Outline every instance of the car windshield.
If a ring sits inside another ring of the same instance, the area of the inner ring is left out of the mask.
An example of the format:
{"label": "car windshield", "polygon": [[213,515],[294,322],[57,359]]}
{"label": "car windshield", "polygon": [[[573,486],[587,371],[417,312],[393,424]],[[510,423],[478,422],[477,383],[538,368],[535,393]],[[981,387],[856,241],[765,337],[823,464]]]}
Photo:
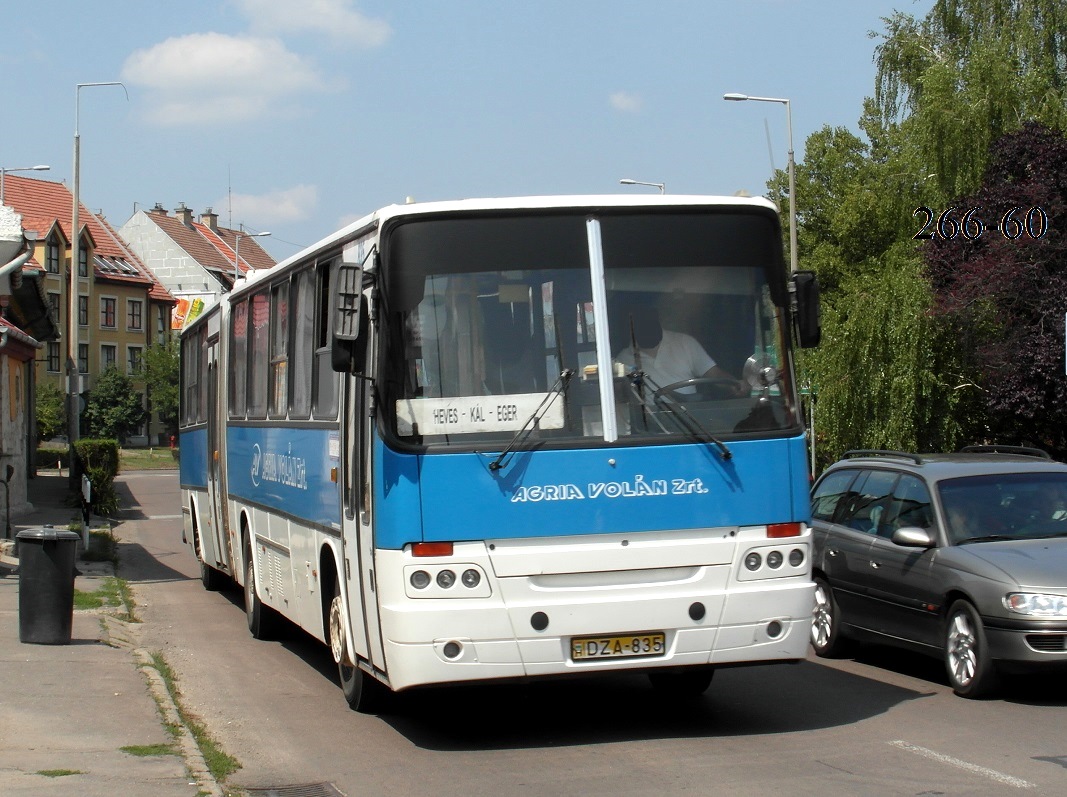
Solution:
{"label": "car windshield", "polygon": [[940,481],[938,488],[947,523],[948,534],[953,545],[1007,539],[1036,539],[1067,535],[1067,473],[1008,473],[965,477]]}

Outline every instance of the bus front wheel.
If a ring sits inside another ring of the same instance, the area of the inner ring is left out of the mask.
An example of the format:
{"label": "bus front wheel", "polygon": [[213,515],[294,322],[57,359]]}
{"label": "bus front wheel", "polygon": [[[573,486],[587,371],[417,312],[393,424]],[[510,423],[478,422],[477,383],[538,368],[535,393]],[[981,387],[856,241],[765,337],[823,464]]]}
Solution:
{"label": "bus front wheel", "polygon": [[223,574],[215,568],[207,564],[201,541],[198,527],[194,520],[194,545],[196,554],[199,564],[201,581],[204,588],[209,591],[218,591],[222,586]]}
{"label": "bus front wheel", "polygon": [[328,628],[328,639],[332,655],[338,666],[340,684],[345,698],[351,708],[361,713],[381,713],[386,704],[389,690],[372,676],[362,670],[355,664],[347,646],[344,617],[344,607],[339,585],[335,584],[333,597],[329,607]]}
{"label": "bus front wheel", "polygon": [[253,638],[260,640],[271,639],[275,631],[275,616],[271,608],[263,604],[258,595],[255,584],[254,564],[251,546],[246,543],[245,552],[245,580],[244,587],[245,605],[248,627]]}

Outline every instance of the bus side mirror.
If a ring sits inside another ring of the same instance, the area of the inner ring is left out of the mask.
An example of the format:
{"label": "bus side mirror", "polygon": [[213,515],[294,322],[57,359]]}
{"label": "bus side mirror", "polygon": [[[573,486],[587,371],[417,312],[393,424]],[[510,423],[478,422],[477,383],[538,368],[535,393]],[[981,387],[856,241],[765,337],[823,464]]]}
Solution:
{"label": "bus side mirror", "polygon": [[332,313],[333,325],[331,347],[331,364],[334,371],[350,373],[362,370],[364,360],[359,354],[362,348],[358,344],[358,340],[364,331],[365,307],[365,300],[362,294],[362,266],[356,263],[342,262],[337,271],[334,308]]}
{"label": "bus side mirror", "polygon": [[797,271],[792,277],[795,308],[795,317],[798,341],[801,348],[810,348],[818,345],[821,338],[821,317],[819,288],[816,276],[813,271]]}

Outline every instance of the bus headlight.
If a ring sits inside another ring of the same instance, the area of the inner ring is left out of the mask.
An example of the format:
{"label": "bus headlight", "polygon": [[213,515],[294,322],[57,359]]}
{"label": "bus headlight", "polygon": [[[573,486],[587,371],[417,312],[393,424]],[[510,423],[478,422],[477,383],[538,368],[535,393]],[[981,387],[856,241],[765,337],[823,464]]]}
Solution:
{"label": "bus headlight", "polygon": [[771,550],[767,556],[767,563],[770,568],[776,569],[782,566],[783,562],[783,556],[781,552],[777,550]]}
{"label": "bus headlight", "polygon": [[755,571],[759,569],[762,563],[762,558],[758,552],[751,552],[744,558],[744,564],[747,569],[751,571]]}
{"label": "bus headlight", "polygon": [[805,557],[804,551],[798,548],[796,549],[792,549],[789,554],[789,564],[794,567],[798,567],[803,564]]}
{"label": "bus headlight", "polygon": [[403,587],[407,598],[423,600],[444,599],[450,600],[488,598],[493,594],[491,578],[484,567],[471,562],[421,563],[405,566]]}

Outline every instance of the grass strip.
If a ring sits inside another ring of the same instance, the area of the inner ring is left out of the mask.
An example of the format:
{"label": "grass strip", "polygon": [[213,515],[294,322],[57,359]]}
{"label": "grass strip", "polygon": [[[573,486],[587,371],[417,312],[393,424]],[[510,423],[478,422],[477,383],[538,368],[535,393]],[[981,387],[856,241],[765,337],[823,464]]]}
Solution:
{"label": "grass strip", "polygon": [[199,719],[190,713],[182,704],[180,691],[177,686],[172,670],[160,653],[151,652],[152,666],[158,671],[164,682],[182,721],[189,730],[202,754],[209,770],[218,783],[224,782],[227,777],[241,768],[241,764],[233,757],[224,752],[216,741],[209,734]]}

